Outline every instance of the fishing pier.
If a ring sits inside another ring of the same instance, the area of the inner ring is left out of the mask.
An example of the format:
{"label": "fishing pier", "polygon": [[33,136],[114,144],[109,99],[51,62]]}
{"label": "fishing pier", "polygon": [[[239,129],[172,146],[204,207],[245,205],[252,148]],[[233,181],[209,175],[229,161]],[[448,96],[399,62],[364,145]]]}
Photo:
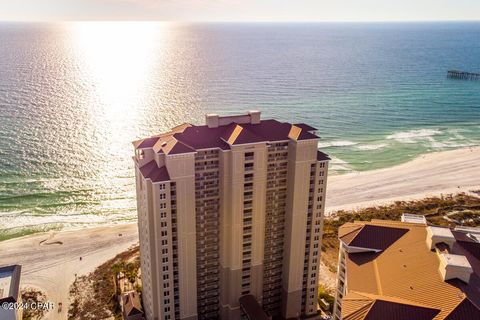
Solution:
{"label": "fishing pier", "polygon": [[447,78],[457,79],[472,80],[480,80],[480,73],[473,73],[456,70],[449,70],[447,74]]}

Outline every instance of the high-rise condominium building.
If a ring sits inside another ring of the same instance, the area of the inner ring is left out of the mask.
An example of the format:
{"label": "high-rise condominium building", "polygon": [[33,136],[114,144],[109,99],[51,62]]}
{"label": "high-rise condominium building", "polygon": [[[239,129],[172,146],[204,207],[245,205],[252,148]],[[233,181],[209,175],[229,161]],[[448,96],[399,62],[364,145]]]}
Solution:
{"label": "high-rise condominium building", "polygon": [[260,119],[260,111],[252,111],[244,115],[230,116],[206,115],[206,126],[183,124],[164,134],[134,142],[143,294],[144,309],[148,320],[161,319],[266,319],[270,317],[296,318],[317,313],[317,293],[326,184],[329,158],[317,149],[319,139],[315,134],[316,129],[304,124],[292,124]]}

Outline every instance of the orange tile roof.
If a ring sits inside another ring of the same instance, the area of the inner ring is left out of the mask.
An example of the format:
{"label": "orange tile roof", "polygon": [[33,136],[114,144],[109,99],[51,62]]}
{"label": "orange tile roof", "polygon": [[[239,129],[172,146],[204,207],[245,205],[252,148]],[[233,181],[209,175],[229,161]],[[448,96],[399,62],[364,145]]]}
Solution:
{"label": "orange tile roof", "polygon": [[[397,229],[405,229],[409,230],[379,253],[370,252],[360,253],[346,253],[346,274],[347,292],[342,303],[342,314],[345,319],[370,319],[367,315],[373,310],[365,311],[366,297],[375,300],[383,300],[440,311],[432,319],[447,319],[447,316],[467,299],[474,306],[474,310],[480,311],[480,281],[478,270],[474,271],[469,284],[458,281],[444,281],[439,272],[439,259],[436,252],[430,251],[426,243],[427,230],[425,225],[395,221],[374,220],[370,222],[358,222],[346,224],[339,229],[339,239],[349,241],[344,244],[353,243],[362,230],[369,230],[370,234],[363,234],[364,239],[370,237],[374,240],[379,229],[384,235],[386,230],[364,226],[370,226]],[[473,255],[467,255],[468,259],[472,265],[478,262]],[[467,305],[458,311],[463,314],[463,309],[470,309],[471,305]],[[399,313],[407,309],[398,307]],[[468,254],[466,250],[460,254]],[[464,319],[480,319],[480,317]]]}

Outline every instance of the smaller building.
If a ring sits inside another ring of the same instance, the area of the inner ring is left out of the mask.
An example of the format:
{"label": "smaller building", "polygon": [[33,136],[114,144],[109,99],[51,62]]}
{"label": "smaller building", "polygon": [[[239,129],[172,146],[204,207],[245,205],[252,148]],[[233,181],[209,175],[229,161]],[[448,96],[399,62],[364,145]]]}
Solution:
{"label": "smaller building", "polygon": [[144,315],[140,300],[138,293],[134,291],[129,291],[131,292],[126,293],[122,296],[122,300],[123,316],[125,320],[140,320],[144,319]]}
{"label": "smaller building", "polygon": [[337,287],[334,311],[334,319],[339,320],[385,319],[394,320],[412,319],[423,320],[458,320],[480,319],[480,229],[472,228],[451,228],[431,226],[423,219],[404,214],[401,221],[373,220],[369,222],[345,223],[339,230],[340,249],[337,276]]}
{"label": "smaller building", "polygon": [[4,309],[4,303],[16,303],[21,302],[21,293],[19,288],[20,284],[21,270],[21,265],[13,265],[7,266],[0,267],[0,320],[18,320],[22,319],[22,313],[23,313],[21,308],[9,308],[12,306],[7,304],[8,308]]}

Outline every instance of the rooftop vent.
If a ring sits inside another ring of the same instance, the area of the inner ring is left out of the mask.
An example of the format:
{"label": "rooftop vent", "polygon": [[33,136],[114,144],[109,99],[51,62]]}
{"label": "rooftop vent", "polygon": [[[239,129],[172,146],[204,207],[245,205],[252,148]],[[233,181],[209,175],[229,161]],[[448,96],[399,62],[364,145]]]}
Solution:
{"label": "rooftop vent", "polygon": [[442,242],[449,246],[450,250],[452,248],[454,243],[455,243],[455,238],[454,236],[449,228],[445,228],[429,226],[428,228],[427,226],[427,237],[426,241],[428,246],[431,250],[433,250],[437,244],[442,243]]}
{"label": "rooftop vent", "polygon": [[473,270],[468,260],[465,256],[452,254],[443,253],[438,255],[440,261],[439,270],[442,276],[444,281],[452,279],[459,279],[463,281],[468,284]]}
{"label": "rooftop vent", "polygon": [[426,225],[427,223],[425,216],[421,215],[404,213],[403,215],[402,213],[401,220],[402,222],[413,223],[421,224]]}

